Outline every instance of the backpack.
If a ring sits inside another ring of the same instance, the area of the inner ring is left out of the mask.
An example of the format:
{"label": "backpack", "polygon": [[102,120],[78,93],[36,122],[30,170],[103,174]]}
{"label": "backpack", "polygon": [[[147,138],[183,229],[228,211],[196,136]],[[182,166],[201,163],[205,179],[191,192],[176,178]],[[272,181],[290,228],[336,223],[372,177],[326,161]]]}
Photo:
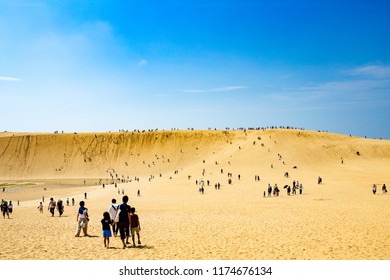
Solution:
{"label": "backpack", "polygon": [[83,213],[86,208],[84,207],[80,207],[78,212],[79,212],[80,215],[83,214]]}

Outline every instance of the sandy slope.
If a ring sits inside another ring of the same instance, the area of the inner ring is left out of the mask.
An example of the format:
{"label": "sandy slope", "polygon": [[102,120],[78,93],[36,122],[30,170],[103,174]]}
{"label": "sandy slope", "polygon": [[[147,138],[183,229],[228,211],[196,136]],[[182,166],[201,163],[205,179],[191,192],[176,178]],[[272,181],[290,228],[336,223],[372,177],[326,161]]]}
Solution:
{"label": "sandy slope", "polygon": [[[3,237],[0,259],[390,259],[390,224],[388,220],[390,212],[390,195],[383,195],[380,189],[383,183],[389,185],[390,141],[359,138],[334,134],[294,130],[267,130],[263,131],[177,131],[133,133],[51,134],[0,134],[0,181],[11,183],[20,182],[31,182],[36,185],[10,185],[0,197],[15,202],[15,212],[12,219],[0,219]],[[113,198],[121,199],[120,189],[130,196],[130,204],[136,208],[141,220],[142,247],[122,250],[119,238],[111,238],[112,249],[108,250],[103,247],[100,220]],[[66,199],[74,197],[78,203],[85,192],[89,193],[86,203],[91,215],[90,238],[74,238],[76,206],[65,207],[65,216],[51,218],[47,210],[41,215],[36,208],[44,195],[46,208],[49,197]],[[282,187],[287,184],[292,185],[292,180],[299,180],[305,188],[302,195],[288,196]],[[282,188],[280,197],[262,198],[268,183],[277,184]],[[199,194],[195,180],[210,180],[210,187],[206,183],[204,195]],[[108,184],[112,181],[110,174],[116,179],[128,179],[133,181],[118,184],[118,188]],[[378,194],[374,196],[371,192],[372,183],[378,183]],[[233,185],[227,185],[228,173],[232,173]],[[222,185],[220,191],[213,188],[217,181]],[[321,186],[317,184],[318,175],[325,181]],[[284,172],[289,172],[290,178],[284,178]],[[255,175],[260,175],[261,181],[255,181]],[[135,196],[138,189],[142,192],[140,197]],[[135,176],[140,178],[139,182],[134,181]],[[101,183],[107,184],[103,190]]]}

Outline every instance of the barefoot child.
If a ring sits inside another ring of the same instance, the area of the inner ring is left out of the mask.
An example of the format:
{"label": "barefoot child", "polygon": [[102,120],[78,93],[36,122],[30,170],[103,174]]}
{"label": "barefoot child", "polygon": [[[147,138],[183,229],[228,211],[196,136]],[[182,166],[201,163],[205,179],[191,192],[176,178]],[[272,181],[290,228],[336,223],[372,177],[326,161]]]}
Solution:
{"label": "barefoot child", "polygon": [[104,241],[104,245],[108,250],[109,246],[109,238],[112,236],[111,231],[111,227],[110,227],[113,223],[113,221],[110,216],[108,212],[104,212],[103,217],[102,221],[101,219],[103,233]]}
{"label": "barefoot child", "polygon": [[137,214],[135,214],[135,209],[133,206],[130,210],[130,222],[131,234],[134,248],[135,246],[135,234],[137,234],[138,242],[139,246],[141,243],[140,239],[140,235],[139,233],[141,229],[139,221],[139,218]]}

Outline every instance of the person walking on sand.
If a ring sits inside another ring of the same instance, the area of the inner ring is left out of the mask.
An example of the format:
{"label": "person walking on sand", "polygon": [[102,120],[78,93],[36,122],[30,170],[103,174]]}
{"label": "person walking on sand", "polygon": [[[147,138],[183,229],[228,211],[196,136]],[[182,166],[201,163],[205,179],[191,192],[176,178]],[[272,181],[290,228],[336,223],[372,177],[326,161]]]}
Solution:
{"label": "person walking on sand", "polygon": [[271,197],[272,189],[271,185],[269,183],[268,185],[268,197]]}
{"label": "person walking on sand", "polygon": [[64,207],[63,202],[60,198],[57,203],[57,209],[59,213],[59,217],[61,217],[64,211]]}
{"label": "person walking on sand", "polygon": [[8,210],[9,214],[12,214],[13,212],[13,205],[11,200],[8,205]]}
{"label": "person walking on sand", "polygon": [[[112,199],[112,202],[108,209],[108,213],[109,213],[111,219],[114,220],[119,206],[120,205],[116,204],[116,198]],[[118,224],[114,222],[113,224],[112,222],[112,229],[114,237],[116,237],[118,232]]]}
{"label": "person walking on sand", "polygon": [[103,219],[101,220],[102,226],[102,232],[104,240],[104,245],[108,250],[109,248],[109,239],[112,235],[110,226],[114,224],[113,218],[112,220],[108,212],[104,212],[103,215]]}
{"label": "person walking on sand", "polygon": [[8,202],[4,200],[2,200],[1,205],[1,210],[3,214],[3,218],[5,219],[5,215],[7,215],[8,218],[10,218],[9,215],[8,206]]}
{"label": "person walking on sand", "polygon": [[135,209],[133,206],[130,210],[130,224],[133,247],[135,247],[135,234],[137,234],[138,244],[139,245],[141,245],[140,236],[140,231],[141,229],[138,215],[136,214],[135,213]]}
{"label": "person walking on sand", "polygon": [[53,198],[50,198],[50,203],[49,201],[48,209],[52,215],[53,218],[54,216],[54,212],[56,207],[56,203]]}
{"label": "person walking on sand", "polygon": [[387,192],[387,188],[385,184],[383,184],[382,189],[383,194],[386,194]]}
{"label": "person walking on sand", "polygon": [[375,196],[377,188],[376,184],[373,184],[372,191]]}
{"label": "person walking on sand", "polygon": [[131,207],[127,204],[129,199],[127,195],[123,196],[122,201],[123,203],[120,205],[116,215],[115,222],[117,222],[119,227],[120,237],[123,244],[123,249],[125,249],[127,244],[131,244],[129,243],[130,231],[130,209]]}
{"label": "person walking on sand", "polygon": [[87,232],[88,228],[88,224],[89,220],[88,215],[88,210],[89,209],[85,208],[85,203],[84,201],[80,201],[79,205],[80,205],[79,209],[78,209],[76,218],[77,224],[77,228],[76,232],[75,237],[79,237],[81,229],[83,229],[84,236],[89,236]]}
{"label": "person walking on sand", "polygon": [[277,184],[275,184],[275,190],[274,188],[275,196],[278,197],[279,196],[279,192],[280,192],[279,188]]}
{"label": "person walking on sand", "polygon": [[296,195],[296,191],[298,188],[298,184],[296,185],[294,185],[292,191],[292,195]]}
{"label": "person walking on sand", "polygon": [[302,183],[300,183],[299,188],[299,192],[301,195],[303,191],[303,187]]}

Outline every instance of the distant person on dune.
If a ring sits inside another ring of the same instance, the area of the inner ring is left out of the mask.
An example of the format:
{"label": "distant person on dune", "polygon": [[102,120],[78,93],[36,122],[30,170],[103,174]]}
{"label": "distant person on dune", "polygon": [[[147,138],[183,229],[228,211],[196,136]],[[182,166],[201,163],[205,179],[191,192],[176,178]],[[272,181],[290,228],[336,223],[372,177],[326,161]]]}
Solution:
{"label": "distant person on dune", "polygon": [[268,184],[268,197],[271,197],[272,192],[272,188],[270,184]]}
{"label": "distant person on dune", "polygon": [[373,194],[375,195],[377,190],[377,188],[376,184],[373,184],[372,189]]}
{"label": "distant person on dune", "polygon": [[7,201],[3,200],[2,199],[1,206],[1,210],[3,214],[3,218],[5,218],[6,214],[9,219],[8,203]]}
{"label": "distant person on dune", "polygon": [[52,215],[53,218],[54,216],[54,212],[56,207],[56,203],[53,198],[50,198],[50,203],[49,201],[48,209]]}
{"label": "distant person on dune", "polygon": [[59,213],[60,218],[61,217],[64,211],[64,207],[63,203],[61,199],[59,199],[57,203],[57,209]]}
{"label": "distant person on dune", "polygon": [[12,214],[13,212],[13,205],[11,200],[8,205],[8,210],[9,214]]}
{"label": "distant person on dune", "polygon": [[275,184],[273,193],[274,195],[274,196],[278,197],[279,195],[280,190],[279,189],[277,184]]}
{"label": "distant person on dune", "polygon": [[383,194],[387,194],[387,188],[385,184],[383,184],[382,189]]}

